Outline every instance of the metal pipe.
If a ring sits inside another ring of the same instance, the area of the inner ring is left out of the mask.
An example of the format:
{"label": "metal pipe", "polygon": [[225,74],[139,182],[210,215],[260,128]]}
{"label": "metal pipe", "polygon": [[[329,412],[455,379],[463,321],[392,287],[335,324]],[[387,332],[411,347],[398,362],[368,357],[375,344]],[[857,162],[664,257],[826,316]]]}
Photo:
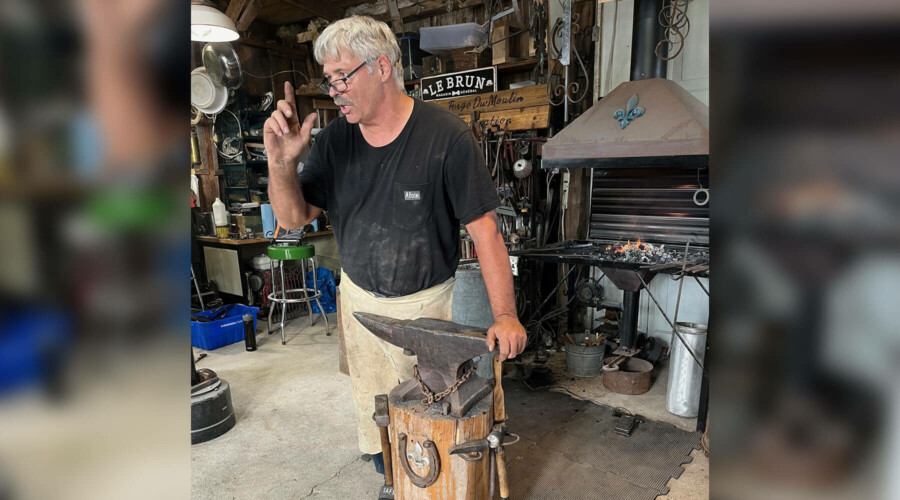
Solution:
{"label": "metal pipe", "polygon": [[620,328],[620,348],[626,350],[635,347],[639,309],[639,291],[623,291],[623,305],[622,322]]}
{"label": "metal pipe", "polygon": [[[655,53],[657,43],[665,37],[665,29],[659,22],[658,18],[665,0],[636,0],[634,7],[631,64],[631,80],[635,81],[650,78],[665,78],[667,73],[667,62],[658,58]],[[666,44],[660,47],[660,55],[667,56]]]}

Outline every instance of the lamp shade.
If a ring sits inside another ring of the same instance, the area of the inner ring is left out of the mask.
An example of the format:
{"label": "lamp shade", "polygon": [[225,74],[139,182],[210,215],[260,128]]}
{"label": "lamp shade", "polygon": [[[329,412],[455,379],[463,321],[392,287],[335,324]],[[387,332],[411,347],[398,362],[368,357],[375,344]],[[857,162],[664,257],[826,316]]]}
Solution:
{"label": "lamp shade", "polygon": [[239,35],[236,27],[233,21],[227,16],[216,8],[210,6],[191,4],[191,41],[216,42],[227,42],[239,39]]}

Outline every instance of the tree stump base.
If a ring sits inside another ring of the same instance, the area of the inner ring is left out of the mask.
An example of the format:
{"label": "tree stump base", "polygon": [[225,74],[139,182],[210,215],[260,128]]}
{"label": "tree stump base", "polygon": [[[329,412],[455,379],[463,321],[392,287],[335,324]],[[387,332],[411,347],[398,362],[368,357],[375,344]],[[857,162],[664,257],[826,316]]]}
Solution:
{"label": "tree stump base", "polygon": [[[440,402],[425,408],[418,400],[402,402],[396,389],[389,394],[391,446],[395,500],[487,500],[490,496],[490,463],[493,456],[487,451],[479,461],[468,461],[459,455],[448,455],[448,449],[455,445],[486,438],[493,425],[492,394],[488,394],[477,403],[461,418],[442,415]],[[417,481],[420,485],[430,482],[426,487],[416,486]],[[411,477],[408,470],[416,477]]]}

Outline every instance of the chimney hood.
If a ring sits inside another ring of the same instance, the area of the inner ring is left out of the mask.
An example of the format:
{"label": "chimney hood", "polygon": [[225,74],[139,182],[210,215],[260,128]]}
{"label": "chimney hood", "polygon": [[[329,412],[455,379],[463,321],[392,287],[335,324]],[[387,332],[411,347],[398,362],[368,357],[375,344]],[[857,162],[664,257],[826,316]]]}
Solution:
{"label": "chimney hood", "polygon": [[708,107],[688,92],[669,79],[651,78],[622,83],[546,143],[542,150],[542,169],[573,168],[663,166],[708,166],[709,142],[709,126]]}

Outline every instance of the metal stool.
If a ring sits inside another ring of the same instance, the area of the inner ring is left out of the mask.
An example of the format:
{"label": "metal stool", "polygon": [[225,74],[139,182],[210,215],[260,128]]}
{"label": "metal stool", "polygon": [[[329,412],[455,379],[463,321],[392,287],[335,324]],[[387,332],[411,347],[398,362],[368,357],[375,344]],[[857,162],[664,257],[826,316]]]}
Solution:
{"label": "metal stool", "polygon": [[[306,303],[309,309],[310,325],[314,325],[314,319],[310,302],[315,301],[319,308],[321,314],[325,319],[326,335],[330,335],[328,320],[320,301],[321,292],[317,288],[316,266],[315,259],[315,249],[313,245],[274,245],[268,247],[268,255],[270,259],[270,268],[272,279],[272,292],[268,295],[268,299],[275,303],[281,304],[282,311],[281,320],[281,327],[282,345],[286,343],[284,327],[287,304],[296,303]],[[301,268],[303,287],[290,289],[286,289],[284,274],[284,265],[287,261],[299,261]],[[311,264],[313,275],[313,288],[306,287],[307,264]],[[280,291],[276,285],[274,261],[279,261],[279,267],[281,282]],[[270,307],[267,326],[267,333],[271,334],[271,324],[274,307]]]}

